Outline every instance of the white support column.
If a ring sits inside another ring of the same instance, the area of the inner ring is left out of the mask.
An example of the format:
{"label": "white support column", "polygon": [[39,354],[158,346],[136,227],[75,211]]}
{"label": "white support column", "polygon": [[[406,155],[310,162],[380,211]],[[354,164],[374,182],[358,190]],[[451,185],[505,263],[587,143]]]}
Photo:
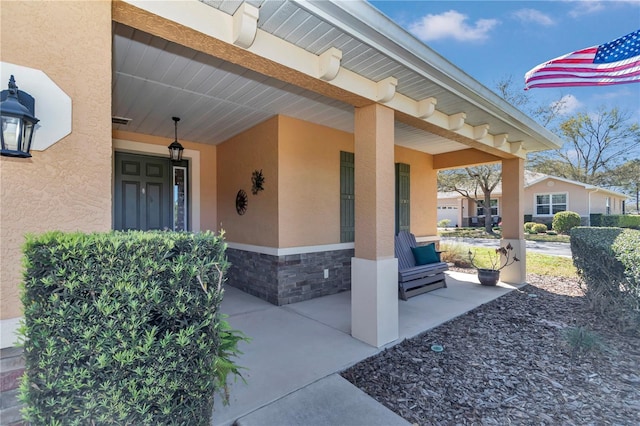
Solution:
{"label": "white support column", "polygon": [[500,247],[506,247],[509,243],[513,247],[512,254],[516,256],[520,260],[506,267],[501,271],[500,280],[506,283],[515,284],[521,284],[526,282],[526,239],[508,239],[502,238],[500,242]]}
{"label": "white support column", "polygon": [[352,260],[352,321],[351,328],[352,336],[373,346],[380,347],[397,339],[399,335],[398,324],[398,268],[394,250],[395,181],[394,156],[394,111],[378,103],[355,110],[355,236],[355,256]]}
{"label": "white support column", "polygon": [[399,334],[398,323],[398,264],[396,258],[375,260],[352,258],[352,284],[351,288],[352,306],[352,336],[373,346],[379,347],[397,339]]}

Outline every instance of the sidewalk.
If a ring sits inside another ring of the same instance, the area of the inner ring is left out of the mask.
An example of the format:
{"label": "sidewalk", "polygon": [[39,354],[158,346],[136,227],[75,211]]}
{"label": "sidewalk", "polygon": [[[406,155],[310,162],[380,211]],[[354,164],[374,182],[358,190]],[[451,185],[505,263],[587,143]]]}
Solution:
{"label": "sidewalk", "polygon": [[[340,377],[338,373],[384,349],[370,346],[350,337],[350,291],[294,304],[278,307],[228,286],[221,310],[228,315],[231,326],[242,331],[252,339],[250,343],[241,343],[240,350],[244,352],[236,362],[243,367],[246,384],[240,381],[232,385],[230,392],[230,405],[224,407],[217,398],[213,415],[214,425],[265,425],[338,425],[407,424],[405,421]],[[515,287],[501,283],[496,287],[479,286],[476,276],[457,272],[447,272],[447,288],[440,289],[399,302],[399,339],[387,346],[392,346],[445,322],[511,291]]]}

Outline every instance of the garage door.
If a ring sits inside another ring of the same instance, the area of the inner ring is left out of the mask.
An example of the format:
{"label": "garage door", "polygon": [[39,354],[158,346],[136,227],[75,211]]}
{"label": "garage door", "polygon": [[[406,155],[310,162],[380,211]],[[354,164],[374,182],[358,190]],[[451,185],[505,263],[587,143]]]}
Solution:
{"label": "garage door", "polygon": [[458,226],[458,207],[454,206],[438,206],[438,210],[437,218],[438,222],[444,219],[451,220],[448,226],[453,227]]}

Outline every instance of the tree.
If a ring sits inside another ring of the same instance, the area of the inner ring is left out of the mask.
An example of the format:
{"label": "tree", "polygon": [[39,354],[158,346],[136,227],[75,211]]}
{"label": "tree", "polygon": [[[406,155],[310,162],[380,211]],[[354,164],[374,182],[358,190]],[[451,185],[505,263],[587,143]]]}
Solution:
{"label": "tree", "polygon": [[623,192],[635,200],[635,208],[636,212],[640,212],[640,159],[634,159],[623,164],[614,169],[610,175],[610,186],[621,188]]}
{"label": "tree", "polygon": [[515,85],[513,79],[513,75],[501,77],[495,84],[496,93],[502,98],[534,119],[541,125],[546,127],[552,125],[561,115],[566,103],[566,98],[562,96],[558,99],[551,102],[535,103],[532,98],[529,91],[525,91]]}
{"label": "tree", "polygon": [[610,182],[609,175],[611,171],[627,160],[630,155],[638,155],[637,151],[640,147],[640,126],[636,123],[628,123],[631,116],[629,112],[622,112],[616,108],[608,110],[601,106],[596,114],[579,113],[563,121],[559,127],[559,133],[565,142],[564,146],[558,150],[541,152],[532,154],[529,159],[529,166],[536,171],[590,184],[603,186]]}
{"label": "tree", "polygon": [[[456,170],[439,172],[439,191],[454,191],[474,202],[483,209],[485,218],[485,230],[489,233],[493,234],[491,208],[491,193],[501,180],[501,167],[497,165],[485,165]],[[557,118],[564,104],[562,99],[552,103],[535,105],[528,92],[516,89],[512,76],[506,76],[496,82],[496,90],[498,95],[517,108],[519,108],[536,119],[543,125],[547,125]]]}
{"label": "tree", "polygon": [[501,167],[498,165],[483,165],[470,168],[452,170],[439,172],[438,177],[438,190],[458,193],[467,199],[472,201],[482,207],[485,215],[485,229],[487,233],[493,234],[491,208],[491,193],[501,180]]}

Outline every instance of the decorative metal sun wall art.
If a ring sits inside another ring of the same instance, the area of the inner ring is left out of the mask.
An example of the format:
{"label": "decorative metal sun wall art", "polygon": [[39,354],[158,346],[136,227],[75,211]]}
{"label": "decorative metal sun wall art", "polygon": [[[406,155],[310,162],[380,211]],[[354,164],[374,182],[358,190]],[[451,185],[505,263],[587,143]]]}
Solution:
{"label": "decorative metal sun wall art", "polygon": [[265,190],[264,189],[263,185],[264,183],[264,177],[261,168],[261,170],[255,170],[252,174],[252,194],[257,196],[258,192]]}
{"label": "decorative metal sun wall art", "polygon": [[248,197],[245,191],[241,189],[241,190],[238,191],[236,198],[236,210],[239,215],[243,215],[246,213],[248,202]]}

